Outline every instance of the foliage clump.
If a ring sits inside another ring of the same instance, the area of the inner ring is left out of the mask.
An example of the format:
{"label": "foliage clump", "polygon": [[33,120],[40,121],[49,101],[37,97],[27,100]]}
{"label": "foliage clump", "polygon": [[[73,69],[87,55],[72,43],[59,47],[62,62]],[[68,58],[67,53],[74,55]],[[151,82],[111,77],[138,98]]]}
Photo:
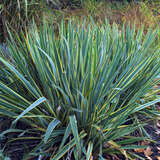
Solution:
{"label": "foliage clump", "polygon": [[[154,43],[157,30],[149,29],[147,34],[145,35],[142,27],[138,32],[133,28],[123,26],[119,31],[117,24],[110,25],[106,19],[105,25],[96,26],[93,21],[91,26],[84,24],[75,27],[70,21],[67,26],[63,20],[59,28],[59,32],[55,35],[53,25],[44,24],[39,31],[35,26],[25,35],[21,35],[21,38],[10,33],[9,51],[11,56],[9,60],[2,56],[0,57],[0,61],[4,65],[0,69],[1,73],[5,76],[5,80],[0,78],[0,115],[16,119],[12,123],[11,128],[0,135],[3,136],[7,134],[16,133],[17,137],[10,137],[7,143],[10,144],[24,139],[24,143],[28,140],[36,141],[34,148],[27,156],[38,156],[50,158],[56,160],[67,157],[68,154],[76,159],[89,159],[93,154],[95,159],[99,155],[100,159],[106,154],[121,153],[127,158],[132,158],[132,149],[147,146],[136,146],[135,143],[149,137],[143,128],[148,120],[152,119],[156,114],[155,108],[148,107],[160,101],[159,98],[144,104],[140,101],[154,84],[154,80],[159,73],[160,69],[159,57],[160,53]],[[15,128],[20,120],[30,126],[28,129],[20,128]],[[133,137],[135,129],[140,137]],[[7,144],[5,150],[7,151]]]}

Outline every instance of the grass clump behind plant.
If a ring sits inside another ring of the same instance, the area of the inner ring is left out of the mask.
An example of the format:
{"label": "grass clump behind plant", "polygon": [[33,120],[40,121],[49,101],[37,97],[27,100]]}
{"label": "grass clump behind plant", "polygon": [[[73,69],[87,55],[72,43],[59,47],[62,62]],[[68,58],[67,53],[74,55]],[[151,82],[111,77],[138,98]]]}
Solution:
{"label": "grass clump behind plant", "polygon": [[[10,144],[22,140],[25,145],[25,139],[35,141],[33,149],[27,156],[39,156],[56,160],[65,158],[70,156],[75,159],[90,159],[92,155],[96,159],[105,157],[105,154],[112,154],[117,153],[122,154],[127,158],[131,159],[132,155],[132,149],[147,146],[139,146],[131,145],[136,142],[145,138],[150,138],[145,133],[143,127],[149,119],[156,115],[154,111],[150,106],[160,101],[160,98],[144,104],[140,103],[141,99],[153,85],[153,82],[159,73],[160,69],[159,58],[160,54],[157,46],[152,49],[157,30],[150,29],[146,35],[143,32],[143,27],[136,33],[135,28],[125,27],[125,24],[120,31],[117,25],[110,26],[106,19],[105,25],[99,27],[93,24],[89,26],[84,23],[82,27],[79,25],[75,27],[70,21],[66,26],[63,20],[59,28],[58,36],[54,32],[53,25],[49,26],[44,23],[43,27],[39,30],[34,26],[32,30],[25,35],[21,35],[21,39],[15,35],[11,36],[11,41],[8,43],[11,56],[10,60],[6,60],[1,56],[0,61],[5,66],[0,69],[5,76],[7,80],[0,80],[0,115],[14,118],[10,129],[2,133],[1,136],[10,135],[14,132],[18,136],[8,140],[3,150],[8,152]],[[16,128],[16,122],[22,121],[30,126],[29,129]],[[135,138],[132,134],[136,130],[141,130],[144,137]],[[27,146],[29,149],[29,142]]]}
{"label": "grass clump behind plant", "polygon": [[15,32],[19,32],[23,30],[25,30],[26,27],[30,26],[32,18],[35,18],[37,23],[40,22],[40,18],[38,17],[42,16],[44,11],[46,11],[47,5],[45,1],[33,0],[2,0],[0,3],[0,42],[4,42],[8,37],[6,24],[7,25],[9,25]]}

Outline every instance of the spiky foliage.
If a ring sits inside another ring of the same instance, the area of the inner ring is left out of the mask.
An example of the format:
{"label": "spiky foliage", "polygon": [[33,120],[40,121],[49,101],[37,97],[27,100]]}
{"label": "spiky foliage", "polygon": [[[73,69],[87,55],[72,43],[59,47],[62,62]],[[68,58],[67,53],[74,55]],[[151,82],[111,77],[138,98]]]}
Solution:
{"label": "spiky foliage", "polygon": [[[85,157],[89,160],[94,153],[102,159],[103,153],[112,154],[116,152],[123,154],[126,157],[131,158],[132,149],[145,146],[128,145],[143,139],[142,137],[136,138],[130,134],[139,130],[145,133],[143,127],[150,117],[155,116],[155,112],[150,106],[160,101],[160,98],[145,104],[140,104],[140,100],[153,85],[153,81],[160,71],[159,52],[156,46],[152,47],[157,31],[150,29],[146,35],[143,32],[143,28],[137,32],[132,28],[123,26],[120,31],[115,23],[112,27],[106,19],[105,25],[98,27],[93,24],[86,26],[84,21],[84,25],[75,27],[71,22],[66,26],[63,20],[58,33],[54,33],[53,25],[49,26],[44,23],[43,27],[39,30],[34,26],[32,30],[20,39],[18,36],[10,34],[11,40],[8,44],[11,57],[8,61],[1,57],[0,62],[4,65],[0,71],[5,74],[6,80],[0,79],[0,112],[1,116],[7,116],[11,118],[15,118],[10,129],[2,133],[1,136],[7,135],[13,133],[21,134],[13,141],[27,140],[36,141],[35,147],[30,156],[40,155],[42,157],[49,157],[54,160],[70,156],[76,159],[85,159]],[[17,129],[16,124],[20,120],[30,126],[28,129],[21,128]],[[5,145],[13,143],[12,137]]]}

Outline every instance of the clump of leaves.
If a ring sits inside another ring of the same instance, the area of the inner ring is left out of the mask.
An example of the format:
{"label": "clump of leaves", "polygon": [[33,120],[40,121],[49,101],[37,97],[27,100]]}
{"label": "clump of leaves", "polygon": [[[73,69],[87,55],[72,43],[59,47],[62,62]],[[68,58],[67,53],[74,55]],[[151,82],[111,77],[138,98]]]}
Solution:
{"label": "clump of leaves", "polygon": [[[5,66],[0,69],[8,80],[0,80],[0,115],[15,118],[10,129],[2,133],[1,136],[8,134],[17,133],[17,137],[13,137],[8,140],[5,148],[15,141],[26,140],[35,142],[33,151],[26,155],[31,157],[36,156],[44,157],[56,160],[63,158],[70,157],[77,159],[85,159],[89,160],[93,156],[102,159],[105,154],[112,154],[117,153],[122,154],[127,158],[132,159],[132,149],[143,148],[147,146],[136,146],[135,142],[142,140],[148,136],[143,127],[149,119],[156,115],[154,110],[150,106],[160,101],[160,99],[154,99],[144,104],[140,102],[141,99],[154,84],[154,80],[160,72],[160,52],[155,45],[152,45],[158,30],[149,29],[147,34],[143,34],[143,27],[137,33],[134,27],[132,28],[123,26],[119,31],[117,24],[110,25],[106,19],[105,25],[97,26],[93,24],[87,26],[84,21],[83,26],[78,25],[74,26],[70,21],[66,26],[63,20],[59,28],[58,37],[54,30],[53,25],[44,24],[39,31],[35,25],[32,30],[25,35],[21,35],[21,39],[16,35],[10,34],[11,40],[8,44],[9,50],[11,56],[10,61],[0,56],[0,61]],[[30,129],[16,129],[16,123],[20,120],[29,125]],[[131,135],[136,130],[142,132],[143,136],[137,137]],[[29,142],[27,146],[29,149]]]}

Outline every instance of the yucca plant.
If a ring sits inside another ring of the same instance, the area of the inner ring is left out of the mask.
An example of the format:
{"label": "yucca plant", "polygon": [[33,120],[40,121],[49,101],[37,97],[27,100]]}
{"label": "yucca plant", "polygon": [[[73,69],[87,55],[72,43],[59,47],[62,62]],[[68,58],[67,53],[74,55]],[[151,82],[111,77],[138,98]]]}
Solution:
{"label": "yucca plant", "polygon": [[[117,24],[110,25],[106,19],[105,25],[101,26],[83,24],[74,26],[71,21],[66,26],[63,20],[58,33],[54,33],[53,25],[48,25],[44,23],[41,29],[37,29],[35,25],[26,35],[21,35],[21,38],[10,33],[10,39],[8,45],[11,58],[9,60],[1,55],[0,62],[4,64],[0,69],[6,79],[0,79],[0,115],[9,117],[15,119],[9,129],[1,133],[1,137],[9,135],[16,134],[16,137],[10,137],[3,150],[5,151],[15,141],[21,143],[30,147],[30,142],[36,141],[32,147],[32,151],[23,158],[30,156],[37,156],[54,160],[70,158],[79,159],[102,159],[107,154],[122,154],[127,158],[131,159],[134,154],[132,149],[147,146],[138,146],[136,142],[145,139],[149,139],[149,135],[145,131],[143,127],[158,113],[150,106],[160,101],[160,99],[155,99],[144,104],[140,100],[154,84],[155,77],[159,74],[160,68],[159,58],[160,54],[158,47],[153,44],[157,31],[150,29],[146,35],[143,32],[143,28],[137,32],[132,28],[123,26],[119,31]],[[30,126],[29,128],[17,127],[19,120]],[[138,137],[134,137],[134,130],[138,132]]]}

